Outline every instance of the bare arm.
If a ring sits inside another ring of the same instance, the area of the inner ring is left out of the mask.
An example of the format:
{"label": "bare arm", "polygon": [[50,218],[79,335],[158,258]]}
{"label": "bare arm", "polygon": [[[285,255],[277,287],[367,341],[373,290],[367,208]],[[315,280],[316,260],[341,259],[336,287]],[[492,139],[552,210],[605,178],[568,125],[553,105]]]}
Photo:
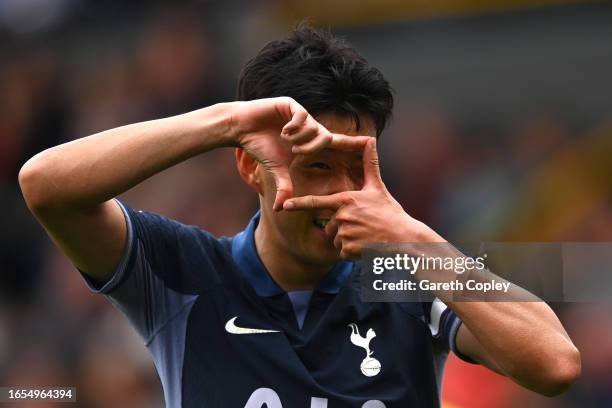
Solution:
{"label": "bare arm", "polygon": [[[581,367],[580,354],[570,339],[554,312],[543,302],[450,302],[446,304],[459,316],[464,323],[458,331],[457,348],[463,354],[499,373],[506,375],[518,383],[534,391],[550,396],[560,394],[579,376]],[[336,212],[326,226],[326,233],[335,237],[334,242],[343,258],[358,259],[365,243],[410,243],[431,242],[444,243],[444,239],[429,227],[409,216],[388,192],[380,176],[377,153],[374,139],[366,145],[363,158],[364,184],[360,191],[347,191],[325,196],[304,196],[287,200],[284,205],[285,210],[329,209]],[[451,251],[443,256],[456,257],[462,255],[450,246],[443,245],[439,247]],[[439,282],[452,280],[439,273]],[[435,293],[443,301],[445,296]]]}
{"label": "bare arm", "polygon": [[580,354],[570,339],[559,320],[549,306],[542,302],[457,302],[449,305],[460,317],[464,322],[457,335],[457,347],[459,351],[479,363],[499,373],[507,376],[527,388],[547,396],[558,395],[570,386],[580,373]]}
{"label": "bare arm", "polygon": [[54,241],[76,266],[92,277],[102,280],[107,279],[119,261],[125,244],[126,234],[126,225],[122,211],[111,199],[151,176],[177,163],[214,148],[231,144],[229,128],[228,104],[220,104],[182,115],[124,126],[70,142],[48,149],[31,158],[21,169],[19,179],[23,194],[29,207]]}
{"label": "bare arm", "polygon": [[291,98],[280,97],[246,102],[223,103],[173,117],[128,125],[86,137],[45,150],[32,158],[22,168],[19,175],[20,186],[28,206],[53,240],[78,268],[94,279],[107,280],[120,260],[126,239],[126,224],[121,208],[111,199],[153,175],[184,160],[218,147],[231,146],[243,148],[273,174],[277,184],[277,208],[293,193],[287,166],[292,158],[291,147],[298,146],[304,154],[328,147],[349,148],[360,141],[345,135],[332,135]]}

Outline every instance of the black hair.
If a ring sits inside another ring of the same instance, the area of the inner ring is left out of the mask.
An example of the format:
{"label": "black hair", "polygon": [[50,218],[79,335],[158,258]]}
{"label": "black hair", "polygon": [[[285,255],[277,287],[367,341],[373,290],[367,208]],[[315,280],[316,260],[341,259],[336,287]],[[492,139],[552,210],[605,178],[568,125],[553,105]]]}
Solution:
{"label": "black hair", "polygon": [[264,98],[283,96],[290,96],[303,106],[311,115],[316,116],[322,113],[331,113],[350,117],[355,121],[356,129],[360,128],[359,115],[369,115],[375,124],[377,136],[381,134],[389,119],[393,108],[393,97],[390,85],[379,70],[373,67],[352,47],[343,39],[333,35],[328,31],[314,29],[306,24],[300,23],[289,38],[269,42],[245,65],[240,74],[237,90],[237,99],[242,101]]}

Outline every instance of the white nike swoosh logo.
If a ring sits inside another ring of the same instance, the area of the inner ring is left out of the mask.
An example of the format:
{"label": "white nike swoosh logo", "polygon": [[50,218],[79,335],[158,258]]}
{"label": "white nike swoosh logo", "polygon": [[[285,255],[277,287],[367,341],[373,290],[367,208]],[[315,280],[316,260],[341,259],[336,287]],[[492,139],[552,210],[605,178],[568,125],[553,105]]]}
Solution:
{"label": "white nike swoosh logo", "polygon": [[239,327],[235,325],[236,316],[227,321],[225,328],[226,331],[231,334],[257,334],[274,333],[278,333],[281,331],[275,330],[271,330],[259,329]]}

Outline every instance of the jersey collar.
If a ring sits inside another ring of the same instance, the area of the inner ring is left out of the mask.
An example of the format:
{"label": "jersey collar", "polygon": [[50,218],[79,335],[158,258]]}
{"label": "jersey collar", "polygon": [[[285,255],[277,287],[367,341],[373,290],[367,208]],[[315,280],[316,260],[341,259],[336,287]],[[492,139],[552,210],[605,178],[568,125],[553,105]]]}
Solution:
{"label": "jersey collar", "polygon": [[[245,230],[237,234],[232,241],[232,256],[234,260],[238,265],[240,270],[259,296],[272,296],[284,293],[283,289],[278,286],[273,280],[259,256],[256,249],[255,242],[254,233],[260,218],[260,210],[251,219]],[[354,263],[347,261],[342,261],[335,264],[322,281],[316,290],[326,293],[333,294],[337,293],[342,285],[350,275],[353,269]]]}

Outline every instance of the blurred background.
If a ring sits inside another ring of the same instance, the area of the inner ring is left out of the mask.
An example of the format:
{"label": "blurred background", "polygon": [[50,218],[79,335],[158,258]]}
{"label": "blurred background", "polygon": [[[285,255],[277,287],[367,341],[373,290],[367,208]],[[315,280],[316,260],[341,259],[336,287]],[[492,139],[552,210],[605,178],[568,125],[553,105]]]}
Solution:
{"label": "blurred background", "polygon": [[[0,9],[0,385],[78,386],[78,407],[163,407],[161,386],[143,343],[106,299],[89,293],[78,274],[55,248],[26,209],[17,184],[18,169],[30,157],[45,148],[123,124],[172,115],[234,98],[234,87],[240,68],[265,42],[287,34],[294,23],[304,18],[344,36],[374,65],[380,68],[395,89],[397,106],[391,126],[383,134],[380,147],[383,176],[389,189],[410,214],[432,226],[448,239],[460,241],[612,241],[612,3],[566,1],[474,0],[429,2],[392,0],[190,1],[1,0]],[[551,399],[523,390],[505,378],[451,357],[447,365],[443,394],[445,407],[612,407],[612,309],[609,304],[553,304],[583,356],[583,375],[565,395]],[[206,154],[163,172],[125,194],[124,198],[132,207],[159,212],[187,223],[198,225],[220,236],[240,232],[258,205],[257,197],[242,184],[234,168],[233,152],[228,149]]]}

